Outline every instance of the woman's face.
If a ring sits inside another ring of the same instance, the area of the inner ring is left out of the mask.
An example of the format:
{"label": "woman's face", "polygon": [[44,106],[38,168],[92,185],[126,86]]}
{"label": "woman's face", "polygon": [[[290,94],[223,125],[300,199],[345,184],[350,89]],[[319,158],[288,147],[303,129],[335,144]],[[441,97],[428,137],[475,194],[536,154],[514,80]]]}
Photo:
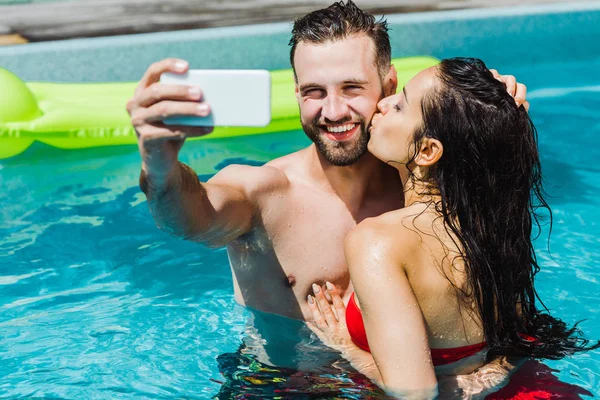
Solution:
{"label": "woman's face", "polygon": [[413,155],[411,148],[414,132],[423,123],[421,105],[423,97],[437,82],[434,66],[422,71],[409,81],[400,93],[382,99],[378,104],[379,113],[374,114],[370,131],[370,140],[368,144],[368,150],[376,157],[385,162],[392,161],[397,163],[406,164]]}

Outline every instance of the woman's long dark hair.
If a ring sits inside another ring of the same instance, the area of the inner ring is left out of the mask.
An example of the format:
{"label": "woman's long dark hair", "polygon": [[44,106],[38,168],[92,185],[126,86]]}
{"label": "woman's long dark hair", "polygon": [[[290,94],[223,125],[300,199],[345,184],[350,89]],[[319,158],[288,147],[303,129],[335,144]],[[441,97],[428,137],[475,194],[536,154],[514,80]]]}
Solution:
{"label": "woman's long dark hair", "polygon": [[477,59],[457,58],[443,60],[436,71],[440,84],[423,98],[423,125],[416,131],[413,145],[417,148],[424,137],[436,138],[443,144],[443,155],[425,179],[428,187],[439,193],[441,200],[435,205],[448,231],[455,239],[468,275],[469,289],[457,289],[467,304],[475,304],[483,326],[485,337],[492,354],[521,355],[557,359],[578,351],[597,348],[600,344],[589,346],[576,325],[570,328],[562,321],[551,316],[543,305],[543,311],[536,307],[537,292],[534,287],[534,278],[539,269],[532,243],[533,227],[537,227],[537,235],[541,232],[539,211],[544,210],[552,218],[551,211],[544,198],[536,130],[524,106],[518,107],[503,83],[495,79],[482,61]]}

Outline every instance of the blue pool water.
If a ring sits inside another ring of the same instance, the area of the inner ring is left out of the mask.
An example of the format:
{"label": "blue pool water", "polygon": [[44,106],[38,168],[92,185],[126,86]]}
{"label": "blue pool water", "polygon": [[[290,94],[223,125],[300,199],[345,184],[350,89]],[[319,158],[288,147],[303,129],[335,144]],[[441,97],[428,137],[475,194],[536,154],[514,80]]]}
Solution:
{"label": "blue pool water", "polygon": [[[142,398],[210,398],[218,394],[224,379],[219,371],[217,356],[236,352],[246,334],[247,310],[235,305],[226,253],[175,239],[156,228],[137,185],[140,160],[135,146],[75,151],[50,150],[36,145],[21,156],[0,161],[0,339],[0,398],[63,398],[67,399]],[[555,218],[549,254],[547,236],[543,235],[536,243],[542,270],[538,276],[537,290],[553,313],[569,323],[585,319],[580,327],[590,339],[600,339],[600,166],[600,93],[600,59],[593,62],[571,62],[528,65],[506,71],[528,84],[532,116],[538,128],[546,185]],[[188,142],[182,151],[182,160],[192,165],[204,180],[228,163],[249,163],[258,165],[309,144],[301,131],[236,139]],[[577,391],[600,397],[600,351],[594,351],[556,361],[544,361],[561,381],[580,387]],[[321,393],[322,398],[363,398],[372,390],[356,383],[356,378],[341,373],[299,378],[308,393]],[[257,398],[266,398],[271,386],[258,383],[252,388]],[[252,367],[239,367],[239,376],[251,376]],[[240,378],[239,385],[252,383]]]}

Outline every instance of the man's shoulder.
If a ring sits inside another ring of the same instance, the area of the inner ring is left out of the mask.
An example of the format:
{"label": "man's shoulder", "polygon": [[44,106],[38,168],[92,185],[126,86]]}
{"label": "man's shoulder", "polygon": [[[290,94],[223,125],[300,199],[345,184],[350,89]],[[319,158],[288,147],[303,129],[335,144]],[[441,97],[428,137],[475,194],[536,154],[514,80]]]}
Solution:
{"label": "man's shoulder", "polygon": [[307,160],[308,149],[304,149],[279,157],[265,164],[265,166],[269,166],[277,169],[281,171],[286,175],[298,169],[304,167]]}
{"label": "man's shoulder", "polygon": [[220,184],[232,186],[245,191],[265,190],[281,188],[285,187],[288,183],[285,172],[280,169],[268,164],[261,166],[253,166],[247,165],[233,164],[223,168],[208,182],[212,184]]}
{"label": "man's shoulder", "polygon": [[209,180],[209,184],[220,184],[234,187],[243,192],[250,198],[257,200],[258,196],[265,194],[280,193],[289,189],[294,176],[297,176],[299,170],[302,170],[306,160],[306,156],[302,150],[275,159],[261,166],[255,166],[235,164],[229,165],[217,173],[213,178]]}

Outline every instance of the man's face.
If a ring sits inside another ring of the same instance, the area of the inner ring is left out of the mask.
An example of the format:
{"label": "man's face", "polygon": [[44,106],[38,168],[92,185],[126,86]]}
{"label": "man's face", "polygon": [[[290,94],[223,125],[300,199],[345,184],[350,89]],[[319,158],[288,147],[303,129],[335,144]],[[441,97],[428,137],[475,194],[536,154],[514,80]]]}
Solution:
{"label": "man's face", "polygon": [[320,44],[301,42],[297,45],[294,62],[297,79],[296,94],[299,103],[301,120],[305,133],[316,144],[317,148],[327,161],[334,165],[343,166],[351,165],[366,153],[369,136],[367,128],[376,109],[378,101],[383,97],[381,80],[375,63],[374,46],[372,39],[365,35],[355,35],[342,40]]}

